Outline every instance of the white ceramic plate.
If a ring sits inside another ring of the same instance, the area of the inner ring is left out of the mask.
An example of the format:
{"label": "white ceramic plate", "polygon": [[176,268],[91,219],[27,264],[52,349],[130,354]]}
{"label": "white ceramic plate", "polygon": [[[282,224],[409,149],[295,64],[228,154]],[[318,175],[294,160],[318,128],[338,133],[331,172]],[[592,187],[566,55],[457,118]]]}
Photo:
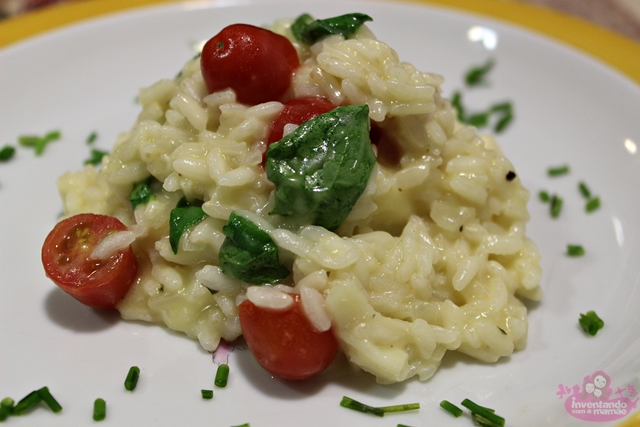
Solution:
{"label": "white ceramic plate", "polygon": [[[640,393],[640,325],[637,314],[640,301],[640,159],[634,148],[640,141],[640,87],[611,68],[546,37],[477,15],[415,4],[352,1],[244,1],[157,6],[115,14],[60,29],[0,50],[1,144],[14,142],[19,135],[62,130],[62,140],[51,144],[41,158],[21,147],[13,161],[0,165],[0,395],[17,399],[46,384],[65,409],[56,415],[41,406],[25,417],[8,419],[7,425],[69,426],[90,425],[94,398],[107,400],[108,417],[101,425],[123,426],[234,425],[250,423],[252,427],[301,426],[413,426],[472,425],[471,419],[454,419],[437,406],[443,398],[459,404],[465,397],[493,408],[514,426],[571,426],[585,423],[567,414],[559,386],[582,385],[583,379],[602,369],[609,377],[613,392]],[[368,374],[351,372],[341,364],[323,376],[295,385],[271,378],[257,367],[248,351],[234,351],[229,358],[231,373],[228,387],[215,390],[213,401],[202,400],[199,390],[213,388],[216,364],[194,341],[156,326],[119,320],[117,313],[104,313],[85,308],[57,289],[44,275],[40,261],[41,244],[62,210],[54,181],[63,171],[80,169],[90,150],[84,141],[91,132],[98,131],[97,147],[109,150],[118,133],[129,129],[137,116],[136,89],[175,74],[193,53],[192,44],[216,34],[223,26],[239,21],[259,25],[307,11],[318,18],[358,11],[374,17],[369,28],[398,51],[400,57],[422,69],[446,76],[445,95],[463,87],[462,74],[472,66],[496,58],[489,87],[464,91],[469,108],[481,109],[495,101],[512,100],[517,119],[498,139],[532,196],[529,206],[532,218],[527,231],[542,252],[544,301],[530,305],[530,331],[527,349],[493,366],[449,354],[438,373],[430,380],[379,387]],[[420,411],[377,418],[339,407],[343,394],[375,406],[420,402]],[[594,309],[607,323],[595,338],[587,337],[578,327],[579,314]],[[560,218],[554,220],[536,196],[541,189],[563,196],[565,204]],[[493,50],[469,39],[468,30],[477,25],[494,31],[498,43]],[[600,210],[587,215],[577,184],[583,180],[602,201]],[[141,367],[141,379],[134,393],[125,391],[122,383],[131,365]],[[568,163],[572,173],[560,178],[547,178],[546,168]],[[564,256],[567,243],[584,245],[586,256],[577,259]]]}

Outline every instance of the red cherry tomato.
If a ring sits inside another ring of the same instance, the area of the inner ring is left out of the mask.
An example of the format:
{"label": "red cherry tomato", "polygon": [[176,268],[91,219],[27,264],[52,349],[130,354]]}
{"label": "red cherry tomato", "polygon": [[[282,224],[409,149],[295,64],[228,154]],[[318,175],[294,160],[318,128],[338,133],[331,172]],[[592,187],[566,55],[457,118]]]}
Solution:
{"label": "red cherry tomato", "polygon": [[304,313],[299,295],[293,295],[294,303],[291,307],[284,310],[274,310],[258,307],[248,300],[240,304],[239,309],[240,322],[246,342],[259,364],[270,373],[281,378],[293,380],[302,380],[318,374],[328,367],[334,358],[338,350],[338,343],[331,330],[323,332],[317,332]]}
{"label": "red cherry tomato", "polygon": [[234,90],[239,102],[252,105],[280,99],[290,86],[294,70],[300,65],[296,50],[287,38],[262,28],[244,24],[234,24],[225,28],[205,44],[201,57],[201,71],[209,93],[229,88]]}
{"label": "red cherry tomato", "polygon": [[88,258],[94,248],[106,235],[116,231],[126,230],[126,226],[117,219],[110,216],[90,214],[79,214],[66,219],[58,223],[46,238],[42,250],[42,261],[46,274],[56,285],[82,303],[93,308],[106,309],[114,308],[127,293],[137,274],[137,263],[131,247],[116,253],[107,260],[99,261]]}
{"label": "red cherry tomato", "polygon": [[283,109],[271,124],[269,135],[267,140],[267,144],[279,141],[283,136],[284,128],[286,124],[294,124],[299,125],[336,108],[336,106],[327,99],[322,97],[303,97],[290,100],[285,104]]}

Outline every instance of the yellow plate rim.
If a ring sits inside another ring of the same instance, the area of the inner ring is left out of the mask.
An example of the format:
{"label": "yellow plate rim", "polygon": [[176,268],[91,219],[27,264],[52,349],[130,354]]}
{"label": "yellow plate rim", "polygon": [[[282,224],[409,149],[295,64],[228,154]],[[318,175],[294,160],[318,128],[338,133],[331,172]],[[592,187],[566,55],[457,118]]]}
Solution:
{"label": "yellow plate rim", "polygon": [[[640,43],[589,22],[544,7],[504,0],[402,0],[416,3],[440,6],[483,15],[532,30],[567,44],[610,65],[640,84]],[[51,30],[87,19],[121,11],[164,3],[181,3],[175,0],[86,0],[59,4],[0,22],[0,49]]]}

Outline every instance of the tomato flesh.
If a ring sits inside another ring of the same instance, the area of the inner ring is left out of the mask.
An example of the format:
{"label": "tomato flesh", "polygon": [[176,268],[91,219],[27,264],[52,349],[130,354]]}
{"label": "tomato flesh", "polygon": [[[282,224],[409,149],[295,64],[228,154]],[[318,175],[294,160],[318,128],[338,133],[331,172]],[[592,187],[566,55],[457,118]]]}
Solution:
{"label": "tomato flesh", "polygon": [[282,110],[272,123],[266,144],[276,142],[283,138],[284,127],[288,124],[294,124],[299,125],[336,108],[337,106],[327,99],[322,97],[303,97],[289,100],[284,106]]}
{"label": "tomato flesh", "polygon": [[331,330],[323,332],[317,332],[304,313],[299,295],[294,294],[294,304],[289,308],[282,310],[274,310],[259,307],[247,300],[239,305],[239,317],[244,337],[257,362],[270,373],[281,378],[293,380],[302,380],[315,375],[325,370],[333,360],[338,350],[338,343]]}
{"label": "tomato flesh", "polygon": [[113,232],[127,230],[126,226],[117,219],[111,216],[91,214],[79,214],[66,219],[58,223],[45,239],[42,250],[42,262],[47,276],[64,291],[82,303],[93,308],[106,309],[114,308],[127,293],[137,274],[137,263],[131,247],[121,250],[106,260],[94,260],[89,257],[96,245],[107,235]]}
{"label": "tomato flesh", "polygon": [[265,102],[279,100],[289,88],[294,71],[300,66],[297,53],[290,41],[285,37],[265,29],[245,24],[235,24],[227,27],[208,41],[203,48],[201,59],[201,71],[209,93],[229,88],[234,89],[238,102],[253,105]]}

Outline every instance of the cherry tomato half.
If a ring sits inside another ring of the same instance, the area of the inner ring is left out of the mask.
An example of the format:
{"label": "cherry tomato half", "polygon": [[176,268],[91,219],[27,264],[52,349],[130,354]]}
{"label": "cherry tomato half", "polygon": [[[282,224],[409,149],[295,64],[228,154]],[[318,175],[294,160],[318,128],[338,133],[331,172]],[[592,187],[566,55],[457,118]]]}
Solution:
{"label": "cherry tomato half", "polygon": [[302,380],[318,374],[327,368],[334,358],[338,350],[338,343],[331,330],[323,332],[317,332],[304,313],[299,295],[294,295],[294,304],[289,308],[282,310],[272,310],[259,307],[247,300],[238,306],[240,322],[246,342],[259,364],[270,373],[281,378],[293,380]]}
{"label": "cherry tomato half", "polygon": [[283,109],[271,124],[269,135],[267,140],[267,144],[279,141],[283,136],[284,128],[286,124],[294,124],[299,125],[336,108],[336,106],[327,99],[322,97],[303,97],[290,100],[284,104]]}
{"label": "cherry tomato half", "polygon": [[205,44],[201,57],[201,71],[209,93],[229,88],[235,91],[238,102],[253,105],[269,101],[279,100],[289,88],[295,70],[300,65],[296,50],[287,38],[265,29],[245,24],[234,24],[225,28]]}
{"label": "cherry tomato half", "polygon": [[128,228],[117,219],[110,216],[91,214],[79,214],[66,219],[58,223],[46,238],[42,250],[42,261],[46,274],[56,285],[82,303],[93,308],[106,309],[114,308],[127,293],[137,274],[137,263],[131,247],[116,253],[107,260],[98,261],[88,258],[102,238],[115,231],[122,231]]}

